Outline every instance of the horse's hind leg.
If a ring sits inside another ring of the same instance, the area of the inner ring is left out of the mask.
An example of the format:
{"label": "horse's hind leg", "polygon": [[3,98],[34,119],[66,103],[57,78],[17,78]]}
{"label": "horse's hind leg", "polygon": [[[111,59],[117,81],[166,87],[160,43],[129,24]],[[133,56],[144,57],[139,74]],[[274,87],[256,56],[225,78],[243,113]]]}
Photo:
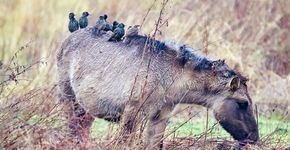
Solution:
{"label": "horse's hind leg", "polygon": [[89,134],[90,128],[94,120],[94,117],[85,111],[78,103],[74,103],[73,108],[73,112],[69,119],[69,127],[71,131],[71,133],[79,138],[83,141],[89,138]]}
{"label": "horse's hind leg", "polygon": [[75,100],[75,98],[71,99],[69,99],[66,97],[61,97],[60,99],[63,106],[64,114],[68,122],[68,124],[70,136],[75,137],[82,141],[86,140],[89,136],[89,130],[92,123],[94,119],[91,115],[84,110]]}

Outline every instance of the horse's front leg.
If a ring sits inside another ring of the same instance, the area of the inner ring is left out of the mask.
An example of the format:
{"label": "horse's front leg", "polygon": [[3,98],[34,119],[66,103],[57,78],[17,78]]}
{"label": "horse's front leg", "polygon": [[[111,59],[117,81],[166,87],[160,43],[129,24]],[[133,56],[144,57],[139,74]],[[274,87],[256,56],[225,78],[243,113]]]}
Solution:
{"label": "horse's front leg", "polygon": [[147,127],[147,133],[145,141],[145,149],[151,150],[152,149],[162,149],[163,147],[163,140],[164,134],[168,120],[169,120],[169,116],[171,113],[173,109],[172,107],[166,107],[162,109],[154,111],[149,117],[149,121]]}

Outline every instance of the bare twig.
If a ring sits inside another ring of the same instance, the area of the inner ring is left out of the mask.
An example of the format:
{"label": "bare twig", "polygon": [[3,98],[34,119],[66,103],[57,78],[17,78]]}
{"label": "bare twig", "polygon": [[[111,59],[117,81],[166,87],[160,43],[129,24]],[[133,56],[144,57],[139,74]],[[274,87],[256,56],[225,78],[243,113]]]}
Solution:
{"label": "bare twig", "polygon": [[149,14],[151,10],[154,6],[157,0],[154,0],[154,1],[148,9],[144,17],[143,18],[142,22],[140,26],[140,31],[142,27],[147,18],[147,17]]}
{"label": "bare twig", "polygon": [[162,19],[163,15],[163,12],[164,14],[165,8],[166,6],[169,1],[170,0],[163,0],[161,10],[160,10],[158,19],[155,25],[155,29],[152,36],[155,41],[157,31],[161,31],[159,29],[159,25],[162,24],[163,17]]}
{"label": "bare twig", "polygon": [[207,110],[206,115],[206,127],[204,139],[204,150],[206,146],[207,135],[208,125],[208,120],[209,122],[208,118],[209,120],[208,115],[209,111],[208,113],[208,107],[207,109],[206,112]]}

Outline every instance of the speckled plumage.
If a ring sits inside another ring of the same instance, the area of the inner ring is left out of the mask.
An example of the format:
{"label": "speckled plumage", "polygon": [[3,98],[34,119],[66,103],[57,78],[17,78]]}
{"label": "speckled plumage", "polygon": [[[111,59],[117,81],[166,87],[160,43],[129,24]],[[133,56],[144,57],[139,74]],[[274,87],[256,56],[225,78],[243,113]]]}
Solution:
{"label": "speckled plumage", "polygon": [[107,24],[104,18],[104,16],[100,16],[96,23],[96,24],[93,29],[93,34],[95,35],[100,33],[100,31],[105,29],[106,28],[106,24]]}
{"label": "speckled plumage", "polygon": [[73,13],[69,13],[69,21],[68,28],[71,33],[79,29],[79,25],[78,21],[74,18],[75,14]]}
{"label": "speckled plumage", "polygon": [[79,24],[80,28],[86,28],[88,25],[88,18],[86,18],[90,15],[89,14],[88,12],[83,12],[83,13],[80,19],[79,20]]}
{"label": "speckled plumage", "polygon": [[130,41],[130,38],[138,35],[140,25],[135,25],[133,26],[129,26],[126,32],[124,40],[124,43],[128,43],[126,44],[130,43],[131,39]]}
{"label": "speckled plumage", "polygon": [[107,21],[108,16],[106,15],[108,14],[104,14],[103,16],[105,21]]}
{"label": "speckled plumage", "polygon": [[120,23],[114,31],[114,34],[110,37],[109,41],[120,41],[125,34],[125,28],[124,30],[125,25],[122,23]]}
{"label": "speckled plumage", "polygon": [[106,23],[106,25],[104,29],[104,31],[111,31],[112,30],[112,26],[107,20],[108,17],[105,13],[103,16]]}
{"label": "speckled plumage", "polygon": [[126,32],[126,37],[128,37],[138,35],[139,31],[139,29],[140,25],[136,25],[132,26],[129,26],[129,27]]}
{"label": "speckled plumage", "polygon": [[116,21],[114,21],[112,25],[112,30],[110,31],[114,31],[117,27],[119,23]]}

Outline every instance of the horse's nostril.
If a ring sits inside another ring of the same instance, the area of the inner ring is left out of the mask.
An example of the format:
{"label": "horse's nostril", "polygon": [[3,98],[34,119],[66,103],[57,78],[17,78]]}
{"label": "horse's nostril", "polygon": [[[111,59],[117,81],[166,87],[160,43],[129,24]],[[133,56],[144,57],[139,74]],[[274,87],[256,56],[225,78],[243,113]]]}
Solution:
{"label": "horse's nostril", "polygon": [[239,101],[238,104],[240,109],[246,110],[247,109],[249,104],[248,103],[247,101]]}

